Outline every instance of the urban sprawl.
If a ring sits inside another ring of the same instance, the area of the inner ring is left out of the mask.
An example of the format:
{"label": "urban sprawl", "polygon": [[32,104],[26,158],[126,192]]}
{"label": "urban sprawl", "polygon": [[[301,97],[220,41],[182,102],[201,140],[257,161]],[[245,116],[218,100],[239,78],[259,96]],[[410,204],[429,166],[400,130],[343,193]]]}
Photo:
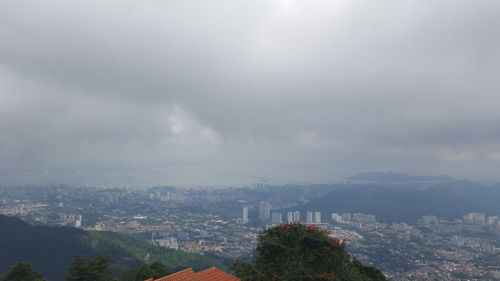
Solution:
{"label": "urban sprawl", "polygon": [[278,224],[299,222],[315,225],[330,232],[331,237],[344,241],[352,255],[363,262],[377,266],[392,280],[500,280],[500,217],[493,214],[469,213],[453,220],[445,220],[431,214],[421,217],[416,223],[392,222],[381,222],[372,214],[341,212],[322,212],[318,210],[300,210],[299,206],[308,202],[311,197],[322,195],[318,193],[308,193],[307,188],[296,188],[290,192],[274,191],[268,186],[259,184],[252,187],[215,189],[211,188],[183,189],[168,187],[156,187],[148,189],[136,189],[128,187],[113,188],[104,186],[71,187],[67,186],[50,186],[0,187],[0,213],[20,217],[32,223],[40,223],[52,225],[67,225],[88,230],[128,233],[138,238],[150,240],[158,246],[202,254],[208,253],[236,260],[250,258],[255,247],[258,233],[267,227]]}

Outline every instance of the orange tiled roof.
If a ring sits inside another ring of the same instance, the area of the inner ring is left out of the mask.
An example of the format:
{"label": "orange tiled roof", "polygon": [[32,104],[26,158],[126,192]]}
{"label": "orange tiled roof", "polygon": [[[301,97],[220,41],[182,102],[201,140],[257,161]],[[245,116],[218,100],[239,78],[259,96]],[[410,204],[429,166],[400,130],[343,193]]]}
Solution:
{"label": "orange tiled roof", "polygon": [[[240,281],[240,279],[215,267],[211,267],[213,268],[206,269],[197,273],[191,268],[186,269],[164,277],[154,280],[155,281]],[[154,279],[149,279],[145,281],[151,281]]]}
{"label": "orange tiled roof", "polygon": [[201,281],[239,281],[240,279],[215,267],[211,267],[213,268],[206,269],[195,274],[198,276]]}
{"label": "orange tiled roof", "polygon": [[196,273],[194,272],[192,268],[188,268],[188,269],[183,270],[164,277],[154,280],[157,281],[203,281],[198,278]]}

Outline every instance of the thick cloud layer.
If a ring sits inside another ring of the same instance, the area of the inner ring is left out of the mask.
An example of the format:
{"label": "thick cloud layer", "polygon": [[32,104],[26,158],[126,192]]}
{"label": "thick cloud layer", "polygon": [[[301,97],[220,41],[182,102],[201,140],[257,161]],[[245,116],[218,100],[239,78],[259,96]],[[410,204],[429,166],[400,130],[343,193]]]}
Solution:
{"label": "thick cloud layer", "polygon": [[303,0],[251,1],[236,0],[192,1],[71,1],[50,0],[46,1],[3,1],[0,7],[0,168],[77,168],[88,167],[160,169],[166,174],[154,183],[179,184],[209,184],[250,182],[265,178],[291,182],[335,180],[354,173],[370,170],[390,170],[499,180],[496,169],[500,163],[500,81],[500,3],[496,1],[389,1]]}

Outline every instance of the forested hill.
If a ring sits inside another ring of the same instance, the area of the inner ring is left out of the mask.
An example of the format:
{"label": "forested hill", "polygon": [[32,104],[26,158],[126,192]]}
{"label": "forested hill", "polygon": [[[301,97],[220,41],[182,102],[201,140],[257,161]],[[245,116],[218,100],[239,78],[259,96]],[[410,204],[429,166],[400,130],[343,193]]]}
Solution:
{"label": "forested hill", "polygon": [[119,273],[130,268],[140,266],[143,262],[144,255],[148,253],[151,255],[150,259],[161,261],[173,270],[188,267],[193,267],[197,269],[202,269],[213,266],[226,267],[222,260],[178,251],[161,248],[155,246],[147,242],[135,239],[125,235],[107,232],[88,232],[78,229],[67,227],[33,226],[17,218],[0,215],[0,276],[4,275],[19,260],[28,262],[37,270],[43,273],[46,278],[51,281],[58,281],[63,280],[70,262],[77,255],[89,257],[101,255],[111,258],[112,264],[116,266],[115,271]]}
{"label": "forested hill", "polygon": [[334,190],[312,200],[306,204],[294,207],[288,210],[315,211],[320,211],[327,215],[333,212],[352,212],[372,214],[376,215],[378,219],[388,222],[414,222],[424,215],[436,215],[442,218],[449,219],[460,218],[468,212],[483,212],[490,215],[500,214],[500,205],[497,201],[500,197],[500,186],[486,186],[468,181],[455,181],[457,182],[441,183],[425,189],[402,188],[397,185],[385,185],[381,184],[359,185],[354,184],[349,188],[345,188]]}

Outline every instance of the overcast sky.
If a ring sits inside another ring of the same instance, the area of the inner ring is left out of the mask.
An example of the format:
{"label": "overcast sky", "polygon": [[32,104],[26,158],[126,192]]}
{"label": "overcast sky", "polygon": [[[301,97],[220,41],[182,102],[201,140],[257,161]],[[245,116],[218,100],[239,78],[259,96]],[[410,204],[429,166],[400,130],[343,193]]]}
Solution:
{"label": "overcast sky", "polygon": [[[329,182],[364,171],[396,171],[417,174],[446,174],[460,178],[500,180],[500,1],[420,0],[409,1],[303,0],[257,0],[163,1],[143,0],[27,1],[0,1],[0,168],[47,169],[135,169],[153,171],[159,175],[151,184],[238,184],[266,179],[287,182]],[[147,182],[133,175],[135,183]]]}

